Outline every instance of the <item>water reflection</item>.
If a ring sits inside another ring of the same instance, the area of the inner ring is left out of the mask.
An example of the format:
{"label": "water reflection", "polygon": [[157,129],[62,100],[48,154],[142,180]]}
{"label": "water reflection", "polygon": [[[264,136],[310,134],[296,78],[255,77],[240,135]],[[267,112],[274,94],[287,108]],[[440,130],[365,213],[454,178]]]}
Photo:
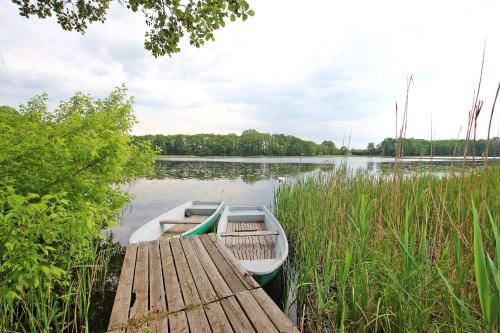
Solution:
{"label": "water reflection", "polygon": [[[434,174],[445,174],[451,171],[457,171],[461,169],[462,165],[462,161],[444,160],[403,160],[401,165],[403,172],[408,174],[415,173],[430,172]],[[385,174],[393,172],[395,165],[394,161],[386,161],[382,162],[367,162],[367,170],[376,174],[378,173]],[[470,160],[465,162],[465,167],[470,168],[474,166],[481,166],[483,162]]]}
{"label": "water reflection", "polygon": [[201,161],[179,161],[159,160],[157,162],[155,172],[150,179],[174,179],[185,180],[189,179],[202,180],[218,180],[222,179],[229,180],[235,180],[239,179],[248,184],[252,184],[258,181],[281,177],[297,176],[298,174],[311,172],[320,168],[318,164],[300,164],[266,163],[217,162]]}
{"label": "water reflection", "polygon": [[[253,163],[229,160],[225,162],[218,160],[191,160],[163,159],[156,162],[155,173],[148,179],[207,180],[241,180],[249,185],[258,181],[274,179],[278,177],[295,177],[306,172],[310,174],[316,171],[327,171],[344,163],[352,169],[364,169],[373,174],[390,172],[394,171],[394,159],[362,158],[358,157],[340,161],[323,161],[303,159],[304,163],[278,163],[274,160],[270,163],[264,163],[260,160],[249,158]],[[438,172],[449,171],[449,167],[454,164],[457,168],[461,168],[461,162],[454,162],[450,160],[423,160],[409,159],[403,160],[402,167],[405,172],[421,172],[425,171]],[[475,164],[480,166],[480,162],[467,161],[466,167],[471,167]]]}

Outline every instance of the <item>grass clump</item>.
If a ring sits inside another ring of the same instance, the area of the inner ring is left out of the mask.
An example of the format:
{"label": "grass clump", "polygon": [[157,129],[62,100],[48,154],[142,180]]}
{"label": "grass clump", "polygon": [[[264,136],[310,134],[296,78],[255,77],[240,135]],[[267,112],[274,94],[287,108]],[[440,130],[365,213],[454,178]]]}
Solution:
{"label": "grass clump", "polygon": [[363,171],[353,172],[344,167],[337,168],[326,174],[283,184],[276,190],[276,215],[285,229],[290,243],[291,258],[287,273],[295,277],[299,315],[299,327],[307,331],[475,331],[499,329],[498,297],[499,293],[498,274],[500,243],[497,230],[500,217],[500,166],[494,165],[482,170],[473,170],[459,175],[452,170],[445,176],[436,176],[431,173],[419,173],[391,176],[376,176]]}

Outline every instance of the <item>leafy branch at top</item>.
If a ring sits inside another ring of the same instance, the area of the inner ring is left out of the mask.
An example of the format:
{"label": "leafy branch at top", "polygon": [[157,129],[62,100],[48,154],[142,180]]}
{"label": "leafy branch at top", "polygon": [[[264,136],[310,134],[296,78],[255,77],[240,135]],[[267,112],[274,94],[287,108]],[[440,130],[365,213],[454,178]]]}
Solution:
{"label": "leafy branch at top", "polygon": [[[203,46],[206,40],[215,40],[214,31],[225,26],[225,19],[229,18],[232,22],[238,18],[244,21],[250,16],[254,16],[254,12],[249,6],[248,2],[244,0],[188,0],[184,1],[178,0],[116,0],[123,6],[135,12],[142,11],[149,29],[146,33],[144,47],[156,57],[166,55],[171,55],[180,51],[179,43],[185,35],[189,36],[190,44],[199,47]],[[75,30],[83,34],[91,23],[100,21],[104,23],[111,0],[11,0],[18,6],[20,15],[25,17],[36,16],[40,18],[55,16],[58,22],[64,30],[71,31]]]}

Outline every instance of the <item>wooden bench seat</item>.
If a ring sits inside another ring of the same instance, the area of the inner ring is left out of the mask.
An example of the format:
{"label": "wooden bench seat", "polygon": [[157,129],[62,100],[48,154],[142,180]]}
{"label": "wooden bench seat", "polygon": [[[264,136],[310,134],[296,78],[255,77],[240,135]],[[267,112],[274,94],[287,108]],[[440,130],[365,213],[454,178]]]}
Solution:
{"label": "wooden bench seat", "polygon": [[205,221],[187,220],[163,220],[158,222],[161,224],[199,224]]}

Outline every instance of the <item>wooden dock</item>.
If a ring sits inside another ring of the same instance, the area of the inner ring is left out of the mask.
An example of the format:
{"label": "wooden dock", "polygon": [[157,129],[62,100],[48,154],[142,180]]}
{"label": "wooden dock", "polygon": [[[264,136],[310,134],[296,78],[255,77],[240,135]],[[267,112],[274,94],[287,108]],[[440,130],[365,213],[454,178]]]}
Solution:
{"label": "wooden dock", "polygon": [[298,332],[291,322],[258,284],[245,270],[214,234],[179,239],[163,240],[129,245],[126,252],[108,328],[108,332]]}

